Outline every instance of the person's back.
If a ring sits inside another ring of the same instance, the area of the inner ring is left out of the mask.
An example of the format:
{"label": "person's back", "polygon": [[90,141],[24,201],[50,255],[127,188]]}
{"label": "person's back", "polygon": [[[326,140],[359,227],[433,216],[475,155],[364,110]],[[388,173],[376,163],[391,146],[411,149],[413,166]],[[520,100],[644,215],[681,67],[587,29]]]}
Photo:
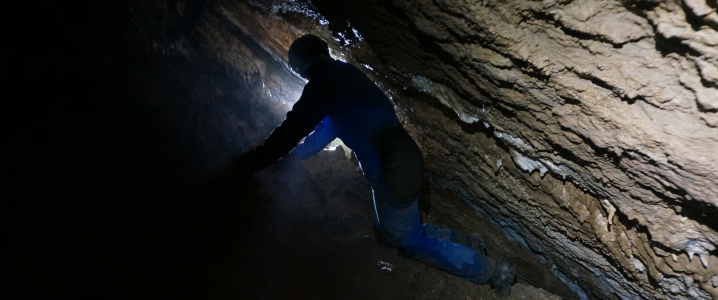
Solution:
{"label": "person's back", "polygon": [[357,156],[368,154],[371,135],[387,128],[400,125],[391,102],[373,82],[363,73],[355,67],[349,64],[335,60],[331,60],[326,62],[315,71],[317,75],[311,78],[309,82],[305,87],[301,100],[311,101],[315,113],[326,116],[322,119],[330,130],[348,146],[357,152]]}

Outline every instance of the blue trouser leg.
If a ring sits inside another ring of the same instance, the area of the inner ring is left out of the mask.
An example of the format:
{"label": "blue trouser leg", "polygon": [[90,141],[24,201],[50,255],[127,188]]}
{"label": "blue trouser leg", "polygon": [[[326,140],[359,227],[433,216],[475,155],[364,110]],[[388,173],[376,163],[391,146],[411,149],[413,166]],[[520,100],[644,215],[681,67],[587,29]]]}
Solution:
{"label": "blue trouser leg", "polygon": [[[423,169],[422,155],[417,145],[401,126],[386,129],[371,137],[372,146],[377,154],[375,158],[362,155],[361,164],[364,174],[372,185],[374,195],[375,211],[374,224],[389,245],[400,250],[406,256],[436,268],[480,284],[485,283],[492,276],[495,266],[495,261],[467,247],[449,241],[451,233],[448,239],[443,239],[439,236],[426,234],[426,229],[437,231],[431,226],[424,227],[421,222],[417,197],[420,191]],[[448,232],[439,230],[443,235]]]}
{"label": "blue trouser leg", "polygon": [[427,235],[436,237],[440,239],[448,241],[452,241],[452,230],[447,228],[440,228],[432,224],[426,223],[424,223],[423,226],[424,230]]}
{"label": "blue trouser leg", "polygon": [[415,201],[408,206],[395,203],[387,193],[375,190],[374,194],[376,211],[375,222],[389,245],[398,249],[407,257],[420,261],[428,265],[466,279],[481,284],[485,283],[492,275],[495,264],[494,260],[483,255],[467,247],[449,242],[448,238],[442,239],[443,235],[450,234],[449,230],[434,230],[434,233],[439,233],[439,237],[428,235],[426,229],[432,230],[433,226],[424,227],[420,220],[418,201]]}

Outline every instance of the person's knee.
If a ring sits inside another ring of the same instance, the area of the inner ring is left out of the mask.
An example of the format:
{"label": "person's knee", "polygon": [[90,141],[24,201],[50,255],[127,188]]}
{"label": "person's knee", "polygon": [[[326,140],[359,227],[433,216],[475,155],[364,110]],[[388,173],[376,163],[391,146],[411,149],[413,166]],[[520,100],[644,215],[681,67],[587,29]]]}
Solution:
{"label": "person's knee", "polygon": [[400,250],[408,246],[409,244],[406,238],[403,234],[396,232],[392,232],[391,230],[383,229],[382,232],[384,236],[384,239],[387,244],[393,248],[399,249]]}
{"label": "person's knee", "polygon": [[394,231],[383,229],[382,232],[383,233],[385,242],[392,248],[399,250],[401,254],[413,253],[417,251],[421,246],[420,237],[418,237],[413,234],[402,232]]}
{"label": "person's knee", "polygon": [[404,207],[393,199],[389,198],[382,201],[377,205],[377,212],[379,219],[379,228],[384,238],[388,245],[399,250],[407,250],[425,243],[426,234],[420,220],[420,214],[417,201],[416,200]]}

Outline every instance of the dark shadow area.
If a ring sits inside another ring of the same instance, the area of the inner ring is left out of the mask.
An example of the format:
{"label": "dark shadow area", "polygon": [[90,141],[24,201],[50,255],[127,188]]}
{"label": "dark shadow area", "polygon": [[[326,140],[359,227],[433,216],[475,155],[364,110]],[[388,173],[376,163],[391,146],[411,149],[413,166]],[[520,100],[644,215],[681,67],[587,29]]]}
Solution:
{"label": "dark shadow area", "polygon": [[682,40],[678,38],[665,38],[660,35],[655,35],[656,45],[656,50],[660,52],[664,57],[672,53],[675,53],[682,56],[692,55],[693,56],[698,56],[702,55],[699,52],[692,49],[688,46],[682,43]]}
{"label": "dark shadow area", "polygon": [[[240,82],[226,66],[200,59],[193,61],[167,56],[149,40],[131,13],[140,3],[100,2],[41,3],[13,7],[17,22],[8,42],[10,52],[3,63],[10,98],[4,101],[8,134],[4,154],[11,189],[5,193],[0,211],[2,246],[0,250],[0,299],[218,299],[236,295],[243,285],[235,285],[244,277],[255,277],[260,267],[248,252],[253,241],[251,226],[267,203],[257,180],[226,171],[212,181],[218,169],[246,145],[251,137],[227,130],[223,119],[212,120],[228,109],[241,116],[263,108],[243,103],[241,95],[249,95],[251,87]],[[257,125],[254,130],[261,132],[266,128]]]}

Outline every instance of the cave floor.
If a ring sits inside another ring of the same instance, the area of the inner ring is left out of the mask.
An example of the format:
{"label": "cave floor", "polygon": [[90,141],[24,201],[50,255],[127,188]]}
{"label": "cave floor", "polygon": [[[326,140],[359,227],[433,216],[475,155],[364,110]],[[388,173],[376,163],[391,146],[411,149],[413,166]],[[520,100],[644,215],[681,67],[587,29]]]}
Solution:
{"label": "cave floor", "polygon": [[[232,184],[235,188],[213,193],[202,192],[162,201],[135,196],[115,201],[94,201],[76,205],[53,206],[52,211],[34,212],[16,220],[17,226],[5,228],[12,242],[2,249],[4,266],[0,278],[0,299],[464,299],[497,299],[488,285],[479,286],[399,256],[396,250],[380,247],[373,239],[371,192],[358,167],[344,157],[343,151],[323,151],[318,155],[302,162],[278,164],[254,175],[253,184]],[[508,299],[561,299],[556,296],[519,280],[513,287],[513,294]]]}
{"label": "cave floor", "polygon": [[[176,185],[177,195],[170,196],[153,193],[153,186],[168,180],[144,169],[147,178],[135,178],[129,182],[146,188],[146,192],[127,191],[109,196],[106,190],[88,190],[69,199],[60,197],[26,201],[24,211],[6,219],[8,225],[0,228],[0,233],[9,240],[0,250],[3,266],[0,270],[0,299],[497,299],[488,285],[479,286],[399,256],[396,250],[380,247],[373,239],[371,191],[357,166],[345,159],[343,151],[324,151],[304,162],[280,163],[254,175],[254,183],[230,184],[233,188],[190,193],[185,186]],[[519,281],[508,299],[561,299],[548,292]],[[132,187],[123,183],[121,191]]]}
{"label": "cave floor", "polygon": [[[257,178],[269,196],[256,215],[249,218],[249,230],[240,230],[245,236],[234,238],[237,253],[222,252],[229,264],[223,264],[215,258],[205,257],[191,262],[196,268],[211,265],[227,277],[222,279],[226,295],[245,297],[249,295],[254,299],[497,299],[488,285],[480,286],[431,268],[398,255],[396,250],[381,247],[374,241],[371,223],[371,192],[359,169],[344,157],[343,151],[324,151],[318,155],[301,163],[279,165],[258,173]],[[519,281],[513,288],[513,293],[508,299],[560,299],[560,297]],[[208,234],[201,231],[188,238],[201,240]]]}

